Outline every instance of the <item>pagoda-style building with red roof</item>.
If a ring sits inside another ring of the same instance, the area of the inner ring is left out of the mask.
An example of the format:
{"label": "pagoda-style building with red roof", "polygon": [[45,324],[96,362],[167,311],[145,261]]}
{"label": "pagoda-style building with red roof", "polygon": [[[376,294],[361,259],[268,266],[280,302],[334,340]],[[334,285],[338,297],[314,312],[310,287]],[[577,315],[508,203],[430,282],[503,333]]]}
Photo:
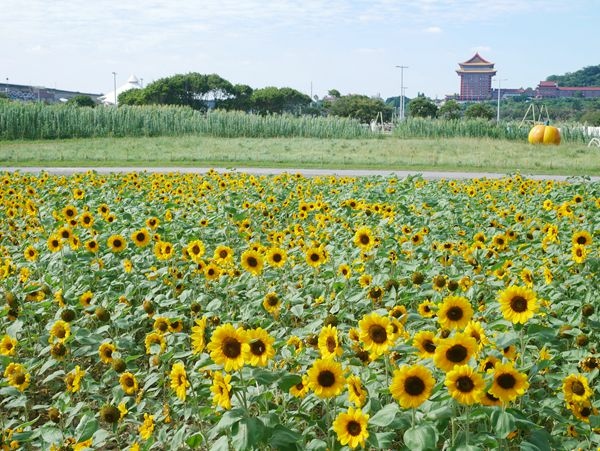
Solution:
{"label": "pagoda-style building with red roof", "polygon": [[457,74],[461,77],[460,95],[458,100],[467,101],[477,101],[490,99],[492,95],[492,77],[497,73],[494,68],[494,64],[486,60],[476,53],[473,57],[463,63],[459,63],[460,69],[456,70]]}

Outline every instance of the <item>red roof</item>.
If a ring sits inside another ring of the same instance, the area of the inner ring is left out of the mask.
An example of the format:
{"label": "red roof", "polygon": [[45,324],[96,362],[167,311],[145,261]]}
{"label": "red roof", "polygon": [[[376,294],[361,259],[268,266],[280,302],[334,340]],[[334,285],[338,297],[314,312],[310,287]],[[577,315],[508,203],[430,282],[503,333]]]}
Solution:
{"label": "red roof", "polygon": [[600,91],[600,87],[558,87],[559,90],[570,91]]}
{"label": "red roof", "polygon": [[557,83],[554,81],[540,81],[539,86],[542,87],[557,87]]}
{"label": "red roof", "polygon": [[474,56],[468,60],[460,64],[494,64],[490,62],[481,57],[477,51]]}

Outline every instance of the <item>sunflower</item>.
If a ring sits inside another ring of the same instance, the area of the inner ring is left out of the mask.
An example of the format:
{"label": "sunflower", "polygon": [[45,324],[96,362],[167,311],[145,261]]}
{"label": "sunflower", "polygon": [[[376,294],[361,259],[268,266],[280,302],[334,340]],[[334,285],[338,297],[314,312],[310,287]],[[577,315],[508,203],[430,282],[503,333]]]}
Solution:
{"label": "sunflower", "polygon": [[523,324],[531,318],[538,309],[538,302],[535,293],[530,289],[525,287],[509,286],[499,294],[500,309],[505,319],[514,323],[515,324],[519,323]]}
{"label": "sunflower", "polygon": [[156,230],[158,227],[160,223],[160,220],[156,217],[149,217],[145,222],[146,226],[149,228],[153,230]]}
{"label": "sunflower", "polygon": [[359,278],[359,285],[363,288],[365,288],[369,286],[372,282],[373,277],[369,274],[362,274]]}
{"label": "sunflower", "polygon": [[493,372],[494,368],[496,364],[501,362],[501,360],[497,357],[493,355],[489,355],[479,362],[479,365],[480,371],[487,372]]}
{"label": "sunflower", "polygon": [[116,350],[116,346],[114,344],[110,343],[102,343],[99,347],[98,351],[101,361],[106,364],[111,364],[113,360],[113,354]]}
{"label": "sunflower", "polygon": [[340,363],[332,359],[318,359],[313,364],[311,368],[307,371],[308,383],[310,389],[320,398],[330,398],[339,395],[344,389],[346,381],[344,376],[344,372]]}
{"label": "sunflower", "polygon": [[394,343],[393,336],[394,336],[392,324],[389,318],[390,317],[382,316],[374,312],[364,316],[359,322],[358,324],[360,331],[360,339],[364,344],[364,349],[376,355],[383,355]]}
{"label": "sunflower", "polygon": [[127,246],[127,244],[124,237],[120,235],[116,234],[117,235],[112,235],[108,238],[107,243],[108,247],[110,248],[112,252],[117,253],[123,251]]}
{"label": "sunflower", "polygon": [[60,236],[55,234],[51,234],[47,240],[47,245],[50,251],[54,253],[60,251],[62,248],[62,242]]}
{"label": "sunflower", "polygon": [[80,296],[79,301],[83,308],[86,309],[90,307],[92,302],[93,297],[93,293],[92,292],[88,290]]}
{"label": "sunflower", "polygon": [[439,340],[434,355],[434,364],[439,368],[447,372],[452,370],[455,365],[464,365],[476,354],[478,346],[475,339],[463,333],[460,333],[455,336]]}
{"label": "sunflower", "polygon": [[326,250],[321,246],[314,246],[307,249],[305,253],[305,260],[308,265],[316,268],[322,265],[328,260],[328,256]]}
{"label": "sunflower", "polygon": [[153,325],[153,329],[157,332],[161,334],[165,334],[169,331],[170,321],[168,318],[160,316],[156,316],[154,320]]}
{"label": "sunflower", "polygon": [[122,372],[119,378],[119,382],[125,394],[130,395],[135,395],[139,388],[137,380],[134,374],[130,372]]}
{"label": "sunflower", "polygon": [[212,393],[212,402],[214,406],[218,406],[228,410],[232,408],[231,401],[231,375],[217,371],[213,373],[213,381],[210,389]]}
{"label": "sunflower", "polygon": [[140,248],[144,247],[148,245],[151,239],[150,234],[145,228],[140,228],[142,229],[137,230],[132,233],[130,237],[132,241],[136,247]]}
{"label": "sunflower", "polygon": [[478,344],[478,349],[481,350],[485,345],[489,343],[489,341],[486,335],[485,330],[482,326],[480,322],[476,321],[470,321],[464,329],[464,333],[469,336],[473,337]]}
{"label": "sunflower", "polygon": [[154,246],[153,252],[156,258],[163,261],[168,260],[173,257],[174,253],[174,247],[171,243],[166,241],[158,240]]}
{"label": "sunflower", "polygon": [[455,365],[453,370],[447,373],[444,383],[452,397],[462,404],[469,405],[479,402],[482,395],[485,383],[481,375],[468,365]]}
{"label": "sunflower", "polygon": [[83,377],[86,373],[86,371],[81,369],[78,364],[74,369],[65,376],[64,380],[66,387],[67,391],[72,392],[70,393],[75,393],[79,391],[81,387],[81,381]]}
{"label": "sunflower", "polygon": [[596,369],[600,368],[600,358],[598,358],[594,356],[590,356],[586,357],[580,361],[579,366],[583,372],[591,372],[595,369]]}
{"label": "sunflower", "polygon": [[144,412],[144,420],[142,424],[138,427],[138,431],[140,436],[143,440],[147,440],[151,437],[155,427],[154,420],[154,416]]}
{"label": "sunflower", "polygon": [[367,438],[369,437],[368,426],[369,415],[362,412],[360,408],[357,409],[350,407],[347,412],[341,412],[336,418],[333,423],[333,429],[336,433],[339,441],[342,445],[347,445],[352,449],[353,449],[359,446],[364,447]]}
{"label": "sunflower", "polygon": [[207,280],[217,280],[220,278],[222,271],[215,263],[210,263],[204,268],[203,273]]}
{"label": "sunflower", "polygon": [[494,366],[493,379],[492,385],[489,389],[489,393],[500,399],[502,402],[507,403],[515,400],[518,396],[522,396],[528,388],[529,384],[527,380],[527,375],[520,372],[515,369],[513,363],[509,362],[510,363],[498,363]]}
{"label": "sunflower", "polygon": [[278,295],[274,292],[270,292],[266,294],[262,303],[264,309],[272,315],[277,317],[281,306],[281,300]]}
{"label": "sunflower", "polygon": [[567,402],[573,402],[578,403],[583,402],[589,399],[593,392],[589,385],[588,380],[585,375],[579,374],[570,374],[564,379],[562,387],[563,393]]}
{"label": "sunflower", "polygon": [[151,332],[146,335],[144,342],[147,354],[160,354],[166,350],[166,342],[163,334],[156,332]]}
{"label": "sunflower", "polygon": [[225,265],[231,263],[233,260],[234,253],[232,248],[223,245],[219,245],[214,252],[213,258],[217,263],[221,265]]}
{"label": "sunflower", "polygon": [[365,404],[367,395],[367,391],[363,386],[361,381],[359,377],[355,375],[352,375],[347,378],[348,398],[350,402],[354,403],[356,407],[361,407]]}
{"label": "sunflower", "polygon": [[29,386],[30,382],[30,375],[23,364],[11,362],[9,363],[4,372],[4,376],[8,381],[9,384],[17,389],[22,392]]}
{"label": "sunflower", "polygon": [[192,327],[191,339],[192,349],[193,354],[197,354],[202,352],[206,346],[206,342],[205,338],[207,318],[203,317],[200,319],[196,319],[195,322],[196,325]]}
{"label": "sunflower", "polygon": [[330,324],[321,329],[318,339],[318,347],[322,358],[333,358],[338,357],[342,355],[343,350],[340,345],[338,337],[337,328]]}
{"label": "sunflower", "polygon": [[419,407],[424,401],[428,399],[435,384],[435,380],[430,370],[426,367],[422,365],[417,364],[412,366],[404,365],[395,370],[389,389],[393,397],[397,400],[401,407],[406,409]]}
{"label": "sunflower", "polygon": [[15,354],[17,344],[17,340],[8,335],[4,335],[0,341],[0,355],[7,356],[11,356]]}
{"label": "sunflower", "polygon": [[249,346],[245,331],[241,328],[235,328],[230,324],[225,324],[216,328],[207,347],[211,357],[215,363],[223,365],[226,372],[234,371],[242,368],[245,362],[244,357],[249,351]]}
{"label": "sunflower", "polygon": [[37,260],[39,254],[38,252],[33,246],[29,245],[24,251],[24,256],[27,261],[34,262]]}
{"label": "sunflower", "polygon": [[442,327],[448,329],[463,329],[468,324],[472,317],[474,312],[471,304],[467,298],[460,296],[447,296],[438,308],[437,319]]}
{"label": "sunflower", "polygon": [[69,205],[65,207],[64,207],[62,211],[63,216],[67,221],[76,217],[78,212],[76,207],[72,206],[73,205]]}
{"label": "sunflower", "polygon": [[70,334],[70,324],[62,320],[57,320],[52,326],[50,330],[49,343],[53,343],[56,341],[63,342],[69,338]]}
{"label": "sunflower", "polygon": [[575,403],[568,403],[568,407],[575,416],[579,419],[587,423],[590,421],[590,416],[594,415],[598,415],[598,409],[593,406],[589,400],[579,402]]}
{"label": "sunflower", "polygon": [[65,226],[64,226],[57,230],[56,235],[60,236],[63,241],[69,241],[72,236],[72,231],[69,227]]}
{"label": "sunflower", "polygon": [[351,276],[351,269],[349,265],[347,264],[341,264],[338,268],[338,274],[342,276],[346,279],[349,279]]}
{"label": "sunflower", "polygon": [[425,300],[419,304],[417,309],[419,314],[423,317],[426,318],[431,318],[435,316],[436,315],[435,306],[437,305],[430,300]]}
{"label": "sunflower", "polygon": [[267,331],[259,327],[260,328],[252,329],[246,331],[246,338],[249,344],[246,355],[244,356],[244,360],[249,364],[253,366],[266,366],[271,358],[272,359],[275,354],[275,350],[273,346],[275,339],[269,335]]}
{"label": "sunflower", "polygon": [[357,229],[354,235],[353,240],[354,244],[364,252],[366,252],[373,248],[375,242],[372,230],[368,227],[364,226]]}
{"label": "sunflower", "polygon": [[295,385],[291,386],[289,391],[291,395],[297,398],[301,398],[305,397],[308,393],[309,389],[308,383],[308,379],[307,375],[303,375],[301,381]]}
{"label": "sunflower", "polygon": [[205,253],[205,248],[204,243],[200,240],[193,240],[188,244],[186,248],[187,254],[193,262],[198,263],[201,261],[202,257]]}
{"label": "sunflower", "polygon": [[248,249],[242,253],[241,258],[241,265],[243,269],[255,276],[259,276],[262,271],[264,264],[262,255],[258,252],[252,249]]}
{"label": "sunflower", "polygon": [[590,233],[584,230],[576,232],[575,232],[572,237],[571,242],[573,246],[578,245],[587,246],[591,244],[592,242],[592,237]]}
{"label": "sunflower", "polygon": [[436,348],[436,338],[434,332],[428,331],[423,330],[416,333],[413,338],[413,346],[417,348],[419,357],[423,359],[429,358],[433,358]]}
{"label": "sunflower", "polygon": [[83,212],[79,218],[79,222],[81,226],[88,229],[92,227],[94,223],[94,218],[92,214],[90,212],[86,211],[87,212]]}
{"label": "sunflower", "polygon": [[578,244],[572,246],[572,260],[577,263],[580,264],[584,263],[587,257],[588,253],[586,246]]}
{"label": "sunflower", "polygon": [[97,241],[94,239],[89,239],[85,244],[86,250],[88,250],[88,252],[95,253],[99,250],[99,246]]}
{"label": "sunflower", "polygon": [[267,262],[270,266],[280,268],[284,266],[287,259],[287,253],[285,250],[278,247],[272,247],[267,250],[266,257]]}
{"label": "sunflower", "polygon": [[183,363],[178,362],[172,365],[170,375],[171,382],[170,385],[175,392],[177,396],[180,400],[185,401],[186,397],[186,389],[191,386],[187,378],[185,368]]}

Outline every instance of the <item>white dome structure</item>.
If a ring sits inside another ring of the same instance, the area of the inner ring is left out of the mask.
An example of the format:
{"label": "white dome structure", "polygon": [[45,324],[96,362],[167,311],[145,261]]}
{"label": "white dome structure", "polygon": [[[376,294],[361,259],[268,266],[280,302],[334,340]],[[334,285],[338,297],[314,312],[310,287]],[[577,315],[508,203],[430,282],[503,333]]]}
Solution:
{"label": "white dome structure", "polygon": [[141,89],[142,87],[140,82],[136,76],[132,74],[128,79],[125,84],[117,88],[116,94],[114,90],[102,96],[98,97],[98,99],[102,104],[107,105],[113,105],[118,104],[118,96],[123,92],[133,89]]}

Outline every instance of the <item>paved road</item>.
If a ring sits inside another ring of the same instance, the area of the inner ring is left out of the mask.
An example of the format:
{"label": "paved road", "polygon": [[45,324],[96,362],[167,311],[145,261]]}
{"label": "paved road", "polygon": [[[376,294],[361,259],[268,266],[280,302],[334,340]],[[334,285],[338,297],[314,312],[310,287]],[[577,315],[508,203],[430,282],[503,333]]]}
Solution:
{"label": "paved road", "polygon": [[[12,172],[19,171],[23,173],[37,173],[44,171],[56,175],[69,175],[87,171],[91,169],[101,174],[118,173],[136,171],[167,173],[172,172],[203,174],[212,169],[221,172],[242,172],[257,175],[274,175],[284,173],[300,173],[308,177],[333,175],[354,177],[367,176],[388,176],[393,175],[401,178],[412,175],[420,175],[429,180],[443,179],[498,178],[504,178],[506,174],[495,173],[449,172],[421,171],[368,170],[354,169],[349,170],[335,169],[257,168],[219,168],[197,167],[98,167],[94,168],[76,167],[0,167],[0,171],[7,171]],[[521,174],[526,178],[541,180],[567,180],[572,177],[557,175],[535,175]],[[600,182],[600,176],[585,178],[578,178],[577,180],[588,180],[594,182]]]}

